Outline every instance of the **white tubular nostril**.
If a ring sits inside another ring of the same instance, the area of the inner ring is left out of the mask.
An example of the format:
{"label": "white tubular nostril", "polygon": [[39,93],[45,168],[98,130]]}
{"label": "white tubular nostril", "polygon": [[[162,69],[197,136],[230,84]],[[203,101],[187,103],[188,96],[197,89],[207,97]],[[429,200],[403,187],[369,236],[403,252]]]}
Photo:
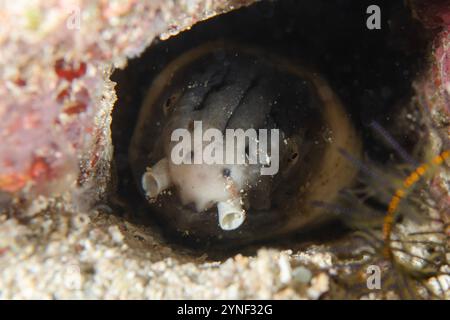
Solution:
{"label": "white tubular nostril", "polygon": [[171,180],[169,174],[169,164],[167,159],[163,158],[151,168],[146,171],[142,176],[142,187],[146,193],[149,198],[155,198],[164,190],[171,186]]}
{"label": "white tubular nostril", "polygon": [[245,211],[246,210],[242,209],[240,198],[228,201],[218,202],[217,206],[218,210],[219,225],[222,229],[227,231],[236,229],[241,226],[245,219]]}

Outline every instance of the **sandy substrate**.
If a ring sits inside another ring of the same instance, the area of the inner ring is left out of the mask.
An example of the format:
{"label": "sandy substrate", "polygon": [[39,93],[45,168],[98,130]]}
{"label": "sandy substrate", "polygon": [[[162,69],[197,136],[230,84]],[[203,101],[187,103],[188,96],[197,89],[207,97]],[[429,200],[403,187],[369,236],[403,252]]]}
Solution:
{"label": "sandy substrate", "polygon": [[[96,209],[87,213],[74,213],[60,203],[52,203],[50,209],[40,211],[38,203],[28,213],[34,216],[24,225],[16,219],[8,219],[3,215],[0,225],[0,267],[2,271],[0,279],[0,298],[5,299],[53,299],[252,299],[316,299],[329,290],[329,272],[332,266],[331,255],[319,247],[301,253],[290,250],[260,249],[255,256],[236,255],[223,261],[211,261],[206,254],[202,255],[168,245],[154,232],[141,226],[134,225],[103,211],[107,208]],[[312,272],[301,264],[314,266],[316,271]]]}

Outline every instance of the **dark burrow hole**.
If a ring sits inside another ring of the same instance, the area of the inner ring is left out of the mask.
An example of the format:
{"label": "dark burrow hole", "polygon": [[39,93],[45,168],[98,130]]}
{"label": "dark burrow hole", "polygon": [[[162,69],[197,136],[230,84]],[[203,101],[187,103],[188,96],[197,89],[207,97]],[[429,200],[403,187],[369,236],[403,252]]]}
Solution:
{"label": "dark burrow hole", "polygon": [[[118,98],[113,113],[112,133],[114,146],[114,159],[117,176],[117,193],[111,196],[111,201],[125,203],[123,210],[127,219],[153,227],[157,230],[161,230],[166,240],[176,246],[180,245],[195,249],[207,250],[211,257],[227,256],[243,250],[251,252],[260,245],[266,245],[294,249],[309,243],[324,243],[345,237],[348,231],[340,221],[333,222],[281,239],[272,239],[249,246],[218,249],[213,242],[206,242],[180,236],[171,231],[163,222],[155,218],[146,206],[132,175],[128,158],[128,149],[141,104],[153,80],[166,65],[182,53],[206,42],[220,39],[267,48],[280,55],[311,65],[325,77],[342,101],[364,144],[364,153],[381,164],[385,163],[393,154],[367,126],[373,120],[378,121],[394,135],[398,142],[410,151],[418,139],[417,124],[412,130],[410,123],[403,121],[406,112],[414,112],[408,103],[413,95],[412,82],[421,72],[428,42],[425,32],[413,18],[402,0],[368,1],[344,0],[330,1],[326,0],[310,1],[285,0],[281,1],[264,1],[197,24],[189,30],[164,41],[156,40],[140,57],[130,60],[125,70],[116,70],[111,79],[117,83],[116,89]],[[366,10],[370,4],[377,4],[381,9],[381,30],[369,30],[366,26],[367,15]]]}

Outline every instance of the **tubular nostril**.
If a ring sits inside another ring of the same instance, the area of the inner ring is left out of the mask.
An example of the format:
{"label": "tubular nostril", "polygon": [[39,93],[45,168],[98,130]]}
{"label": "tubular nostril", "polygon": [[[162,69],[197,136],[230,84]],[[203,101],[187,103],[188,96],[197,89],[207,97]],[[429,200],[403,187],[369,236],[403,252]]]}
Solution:
{"label": "tubular nostril", "polygon": [[165,158],[161,160],[151,168],[146,171],[142,176],[142,187],[149,198],[153,199],[157,197],[162,191],[170,187],[171,181],[169,174],[169,167],[168,160]]}
{"label": "tubular nostril", "polygon": [[145,173],[142,178],[142,186],[145,191],[147,196],[150,198],[154,198],[158,195],[160,187],[157,179],[154,177],[152,173]]}
{"label": "tubular nostril", "polygon": [[218,212],[219,224],[222,229],[226,231],[234,230],[240,227],[245,220],[245,210],[241,208],[241,203],[240,198],[231,201],[221,202],[217,203]]}

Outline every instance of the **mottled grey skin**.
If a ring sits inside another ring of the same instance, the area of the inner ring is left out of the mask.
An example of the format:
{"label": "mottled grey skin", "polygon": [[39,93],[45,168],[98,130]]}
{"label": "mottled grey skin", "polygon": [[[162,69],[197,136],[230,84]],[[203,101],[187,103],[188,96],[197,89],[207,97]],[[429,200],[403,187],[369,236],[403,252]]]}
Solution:
{"label": "mottled grey skin", "polygon": [[[322,169],[330,166],[325,158],[331,143],[324,138],[324,133],[334,126],[328,123],[334,121],[324,106],[324,96],[330,105],[336,102],[329,88],[319,79],[303,70],[290,70],[292,64],[253,49],[241,49],[216,43],[192,50],[168,66],[154,82],[143,106],[130,149],[130,159],[137,182],[148,167],[165,157],[170,157],[171,144],[169,135],[174,129],[183,128],[192,130],[194,120],[202,120],[204,128],[231,129],[280,129],[280,170],[275,176],[255,176],[255,172],[259,172],[260,165],[247,168],[249,178],[244,186],[243,198],[247,216],[243,225],[236,230],[224,231],[218,227],[215,206],[206,212],[197,212],[193,206],[180,204],[176,186],[171,193],[160,195],[155,203],[150,205],[150,210],[176,231],[203,239],[242,243],[294,231],[300,227],[309,226],[330,218],[310,205],[314,199],[308,195],[328,182],[329,171]],[[353,130],[343,140],[351,145],[356,140]],[[336,183],[340,188],[354,178],[350,177]],[[336,162],[335,167],[343,166],[334,155],[327,158]],[[324,188],[324,195],[316,195],[321,199],[331,193]],[[315,183],[315,174],[324,181]],[[351,177],[354,170],[344,167],[348,171]],[[346,134],[349,129],[344,125],[342,129]]]}

